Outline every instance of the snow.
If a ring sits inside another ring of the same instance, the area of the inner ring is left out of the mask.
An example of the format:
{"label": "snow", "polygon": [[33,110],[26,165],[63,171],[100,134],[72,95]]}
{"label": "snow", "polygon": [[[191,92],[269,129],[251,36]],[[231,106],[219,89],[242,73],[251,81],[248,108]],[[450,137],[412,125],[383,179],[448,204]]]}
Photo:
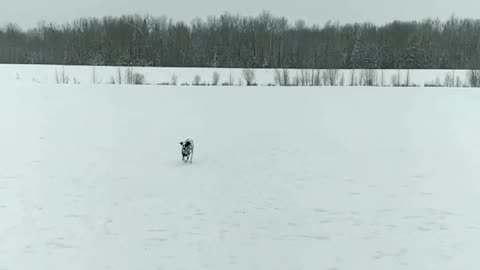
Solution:
{"label": "snow", "polygon": [[[22,79],[1,83],[0,96],[0,270],[49,269],[95,270],[104,269],[126,270],[135,269],[278,269],[337,269],[473,269],[478,267],[478,251],[480,247],[480,218],[477,214],[480,188],[480,149],[478,120],[480,116],[480,92],[474,89],[347,87],[195,87],[147,86],[35,83],[29,82],[28,75],[47,78],[49,71],[35,73],[40,67],[25,67],[19,72]],[[184,164],[181,159],[179,142],[189,136],[195,140],[194,164]],[[17,72],[10,67],[10,74]]]}

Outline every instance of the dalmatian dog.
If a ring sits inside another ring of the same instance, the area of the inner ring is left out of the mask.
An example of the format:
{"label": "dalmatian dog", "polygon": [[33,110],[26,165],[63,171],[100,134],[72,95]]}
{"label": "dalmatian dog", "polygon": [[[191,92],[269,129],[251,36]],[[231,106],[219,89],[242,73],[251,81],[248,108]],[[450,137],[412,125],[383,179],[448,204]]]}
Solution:
{"label": "dalmatian dog", "polygon": [[188,162],[192,163],[193,158],[194,144],[192,139],[188,139],[183,142],[179,142],[182,147],[181,151],[182,155],[182,161],[186,162],[184,163]]}

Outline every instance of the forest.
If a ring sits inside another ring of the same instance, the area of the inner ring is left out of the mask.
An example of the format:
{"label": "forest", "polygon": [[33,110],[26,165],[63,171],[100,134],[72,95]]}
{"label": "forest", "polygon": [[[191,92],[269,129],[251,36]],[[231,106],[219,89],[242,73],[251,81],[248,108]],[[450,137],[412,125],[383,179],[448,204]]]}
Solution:
{"label": "forest", "polygon": [[35,64],[137,66],[194,67],[272,68],[351,69],[480,69],[480,20],[452,18],[445,21],[434,19],[406,22],[396,21],[379,26],[371,23],[344,24],[329,22],[323,25],[307,25],[302,19],[291,23],[284,17],[277,17],[265,11],[256,17],[235,15],[228,13],[203,19],[197,18],[188,23],[163,16],[159,17],[135,15],[127,15],[119,17],[83,18],[64,24],[42,22],[32,29],[22,29],[13,22],[0,28],[0,63]]}

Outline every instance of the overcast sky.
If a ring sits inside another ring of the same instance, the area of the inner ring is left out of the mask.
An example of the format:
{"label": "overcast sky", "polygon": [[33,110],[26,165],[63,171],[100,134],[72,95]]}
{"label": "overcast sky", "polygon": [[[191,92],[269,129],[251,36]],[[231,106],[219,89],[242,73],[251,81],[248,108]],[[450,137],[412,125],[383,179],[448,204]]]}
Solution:
{"label": "overcast sky", "polygon": [[61,23],[73,20],[74,18],[90,16],[99,17],[107,15],[116,15],[138,13],[143,15],[148,14],[155,16],[164,15],[189,22],[197,16],[204,18],[210,15],[218,15],[226,11],[243,15],[257,15],[263,10],[267,10],[277,16],[285,16],[291,21],[303,19],[309,24],[324,24],[327,20],[338,21],[342,23],[367,21],[380,24],[397,19],[402,20],[418,20],[428,17],[448,18],[453,14],[459,17],[478,18],[480,4],[474,0],[458,0],[454,1],[440,0],[398,0],[394,1],[382,0],[242,0],[229,1],[223,0],[85,0],[0,0],[4,2],[0,9],[0,25],[10,22],[14,22],[25,28],[34,26],[40,21]]}

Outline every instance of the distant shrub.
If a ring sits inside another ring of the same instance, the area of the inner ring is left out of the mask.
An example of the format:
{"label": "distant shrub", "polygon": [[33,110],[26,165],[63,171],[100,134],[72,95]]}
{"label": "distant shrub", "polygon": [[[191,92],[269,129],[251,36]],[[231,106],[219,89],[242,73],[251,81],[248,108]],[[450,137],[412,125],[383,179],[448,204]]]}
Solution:
{"label": "distant shrub", "polygon": [[178,76],[175,74],[173,74],[171,78],[171,80],[170,84],[173,85],[177,85],[178,80]]}
{"label": "distant shrub", "polygon": [[445,75],[444,82],[444,86],[447,87],[454,87],[455,85],[455,77],[453,73],[447,72]]}
{"label": "distant shrub", "polygon": [[463,86],[462,80],[461,80],[460,76],[457,76],[455,82],[455,87],[459,88]]}
{"label": "distant shrub", "polygon": [[145,77],[143,74],[136,72],[131,68],[128,68],[126,71],[125,76],[125,80],[127,84],[131,84],[140,85],[145,84]]}
{"label": "distant shrub", "polygon": [[395,87],[401,86],[400,85],[399,79],[398,75],[394,74],[391,77],[391,85]]}
{"label": "distant shrub", "polygon": [[219,73],[215,71],[213,74],[212,79],[212,85],[216,86],[217,85],[219,84],[220,79],[220,75]]}
{"label": "distant shrub", "polygon": [[145,83],[145,76],[142,74],[138,73],[134,73],[133,82],[135,84],[140,85]]}
{"label": "distant shrub", "polygon": [[424,83],[424,87],[443,87],[445,86],[441,83],[439,78],[437,76],[435,80],[435,81],[426,82]]}
{"label": "distant shrub", "polygon": [[198,86],[198,84],[199,86],[201,82],[201,78],[200,75],[195,75],[194,79],[192,83],[192,85]]}

